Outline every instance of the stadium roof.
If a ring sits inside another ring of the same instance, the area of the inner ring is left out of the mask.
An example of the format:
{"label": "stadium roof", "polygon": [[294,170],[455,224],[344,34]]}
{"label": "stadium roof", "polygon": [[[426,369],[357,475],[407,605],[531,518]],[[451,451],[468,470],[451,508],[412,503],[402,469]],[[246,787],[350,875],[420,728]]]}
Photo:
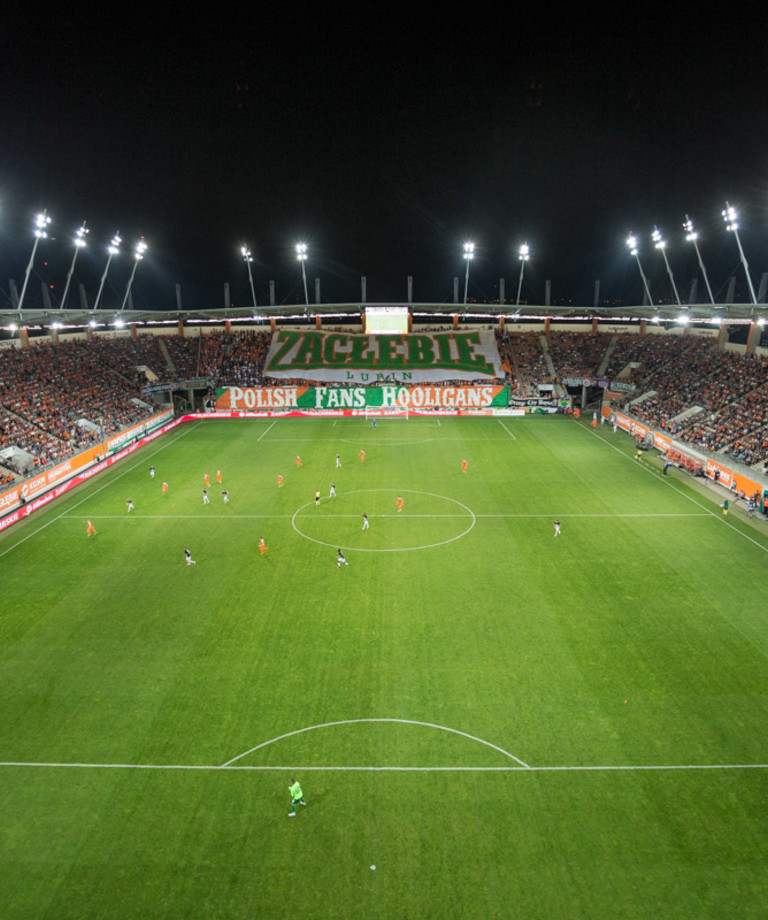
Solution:
{"label": "stadium roof", "polygon": [[[470,304],[399,303],[417,316],[451,317],[455,315],[480,321],[503,317],[513,322],[541,321],[547,318],[576,321],[631,322],[643,319],[660,322],[675,322],[739,324],[757,322],[768,316],[768,304],[691,304],[680,306],[673,304],[631,306],[615,305],[596,307],[580,305],[529,305]],[[312,319],[318,316],[330,319],[358,316],[368,307],[394,305],[358,303],[291,305],[215,309],[211,308],[176,310],[130,310],[34,308],[0,311],[0,327],[55,327],[115,326],[137,324],[164,324],[181,322],[222,322],[226,320],[267,322],[271,319]]]}

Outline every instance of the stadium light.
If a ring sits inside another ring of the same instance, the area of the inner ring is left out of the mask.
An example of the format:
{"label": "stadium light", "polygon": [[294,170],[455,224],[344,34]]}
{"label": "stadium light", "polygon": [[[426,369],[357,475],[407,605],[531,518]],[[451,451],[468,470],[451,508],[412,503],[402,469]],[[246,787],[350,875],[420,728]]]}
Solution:
{"label": "stadium light", "polygon": [[523,277],[525,263],[530,259],[530,252],[528,244],[526,243],[521,245],[519,250],[520,270],[519,280],[517,293],[516,306],[519,307]]}
{"label": "stadium light", "polygon": [[702,272],[710,300],[711,305],[714,306],[715,302],[704,264],[700,252],[698,245],[698,233],[694,230],[694,226],[692,221],[686,213],[686,219],[683,224],[683,228],[686,233],[686,240],[693,243],[700,268]]}
{"label": "stadium light", "polygon": [[134,254],[134,263],[122,304],[120,309],[121,313],[124,309],[128,300],[132,284],[138,264],[142,260],[147,249],[147,245],[143,238],[136,243]]}
{"label": "stadium light", "polygon": [[666,244],[658,227],[655,227],[652,234],[652,238],[654,242],[655,248],[661,252],[672,287],[677,305],[682,306],[672,272],[666,254]]}
{"label": "stadium light", "polygon": [[251,290],[253,307],[256,308],[256,297],[252,273],[251,264],[253,261],[252,253],[250,249],[246,244],[241,247],[241,254],[247,268],[249,281],[249,285]]}
{"label": "stadium light", "polygon": [[18,309],[19,317],[21,314],[24,300],[36,252],[40,239],[47,238],[47,227],[50,223],[51,219],[47,214],[47,209],[36,216],[34,235],[35,239],[29,261],[26,269],[24,282],[19,300]]}
{"label": "stadium light", "polygon": [[73,275],[77,256],[80,250],[86,246],[86,240],[85,238],[89,231],[86,227],[86,223],[84,221],[82,226],[77,230],[74,239],[74,249],[72,261],[68,273],[60,307],[60,309],[64,309],[70,285]]}
{"label": "stadium light", "polygon": [[309,305],[306,273],[305,266],[307,258],[307,247],[306,243],[300,242],[295,246],[297,257],[301,264],[303,286],[305,299],[305,306]]}
{"label": "stadium light", "polygon": [[470,261],[474,258],[475,248],[475,244],[472,242],[466,242],[464,245],[463,257],[466,262],[465,283],[463,302],[466,306],[467,300]]}
{"label": "stadium light", "polygon": [[651,296],[646,277],[639,258],[637,239],[631,232],[626,242],[630,250],[631,254],[635,257],[642,280],[645,292],[648,299],[649,305],[653,305],[653,300]]}
{"label": "stadium light", "polygon": [[250,287],[252,295],[253,307],[256,308],[256,298],[253,279],[252,275],[251,264],[253,260],[252,254],[249,246],[243,245],[240,250],[247,267]]}
{"label": "stadium light", "polygon": [[108,248],[108,257],[103,275],[101,279],[99,288],[93,310],[97,309],[100,301],[110,264],[113,257],[119,252],[119,248],[122,241],[118,232],[113,237]]}
{"label": "stadium light", "polygon": [[757,302],[747,262],[740,240],[738,232],[738,218],[736,210],[726,200],[726,206],[722,213],[726,226],[727,231],[733,232],[739,250],[740,258],[744,268],[747,280],[751,298],[751,302],[754,306]]}

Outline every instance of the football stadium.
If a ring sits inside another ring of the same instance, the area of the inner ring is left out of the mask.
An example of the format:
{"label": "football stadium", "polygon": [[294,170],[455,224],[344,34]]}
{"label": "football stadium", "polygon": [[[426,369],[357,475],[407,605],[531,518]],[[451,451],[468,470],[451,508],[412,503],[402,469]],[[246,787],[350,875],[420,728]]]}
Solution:
{"label": "football stadium", "polygon": [[764,582],[768,557],[768,356],[757,322],[679,324],[642,317],[415,316],[408,308],[352,315],[127,317],[124,325],[96,331],[85,323],[17,329],[0,341],[0,577],[2,581],[0,692],[0,864],[4,918],[624,918],[763,917],[768,894],[765,806],[768,799],[768,638]]}

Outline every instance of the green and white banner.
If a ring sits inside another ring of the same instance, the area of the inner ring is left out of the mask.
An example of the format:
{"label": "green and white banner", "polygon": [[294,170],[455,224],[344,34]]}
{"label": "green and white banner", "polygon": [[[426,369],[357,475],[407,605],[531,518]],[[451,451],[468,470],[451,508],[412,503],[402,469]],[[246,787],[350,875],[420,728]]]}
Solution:
{"label": "green and white banner", "polygon": [[387,385],[383,386],[357,387],[288,387],[250,388],[230,387],[217,390],[216,411],[229,412],[312,410],[402,410],[445,409],[452,410],[506,408],[509,398],[509,387],[494,385],[464,386],[416,386]]}
{"label": "green and white banner", "polygon": [[380,383],[437,383],[443,381],[489,381],[505,377],[494,334],[490,331],[457,331],[434,333],[361,335],[357,334],[284,329],[274,333],[263,371],[265,379],[371,384]]}

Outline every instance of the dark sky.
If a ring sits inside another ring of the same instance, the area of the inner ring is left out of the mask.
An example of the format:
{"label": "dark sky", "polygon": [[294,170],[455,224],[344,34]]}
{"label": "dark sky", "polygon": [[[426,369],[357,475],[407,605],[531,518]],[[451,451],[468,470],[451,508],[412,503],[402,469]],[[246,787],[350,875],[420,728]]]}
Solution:
{"label": "dark sky", "polygon": [[[499,14],[466,7],[427,21],[416,7],[400,17],[396,8],[269,9],[253,4],[246,13],[218,7],[203,14],[102,10],[80,19],[71,10],[16,12],[0,38],[0,306],[9,307],[7,278],[22,282],[32,243],[33,214],[47,207],[55,238],[40,245],[26,306],[40,305],[40,279],[54,283],[53,299],[60,296],[72,253],[69,237],[84,219],[91,229],[89,250],[79,257],[76,278],[94,300],[110,236],[119,229],[127,251],[141,233],[151,246],[131,288],[136,307],[173,307],[177,282],[186,307],[223,307],[223,283],[229,280],[234,304],[250,303],[247,272],[238,252],[243,241],[251,245],[257,300],[267,302],[269,279],[275,279],[277,303],[303,300],[294,243],[308,242],[310,287],[319,276],[324,303],[359,299],[361,274],[367,276],[369,302],[402,300],[411,274],[416,301],[451,302],[455,275],[463,279],[462,243],[472,238],[478,251],[470,270],[469,296],[482,300],[498,296],[498,279],[505,276],[508,299],[517,293],[519,244],[529,242],[533,255],[525,270],[523,300],[543,303],[545,280],[552,280],[552,302],[592,303],[596,278],[606,299],[638,304],[643,297],[639,272],[624,243],[630,229],[641,238],[641,259],[656,299],[669,299],[672,293],[662,260],[649,239],[656,223],[667,237],[669,260],[683,300],[696,271],[695,253],[682,240],[681,224],[687,212],[695,219],[716,299],[724,299],[729,277],[737,277],[736,300],[749,298],[735,243],[720,215],[726,199],[740,208],[741,236],[756,288],[768,265],[768,57],[764,49],[766,12],[727,19],[675,7],[662,16],[622,6],[597,20],[580,12]],[[120,305],[132,264],[128,251],[112,264],[102,306]]]}

